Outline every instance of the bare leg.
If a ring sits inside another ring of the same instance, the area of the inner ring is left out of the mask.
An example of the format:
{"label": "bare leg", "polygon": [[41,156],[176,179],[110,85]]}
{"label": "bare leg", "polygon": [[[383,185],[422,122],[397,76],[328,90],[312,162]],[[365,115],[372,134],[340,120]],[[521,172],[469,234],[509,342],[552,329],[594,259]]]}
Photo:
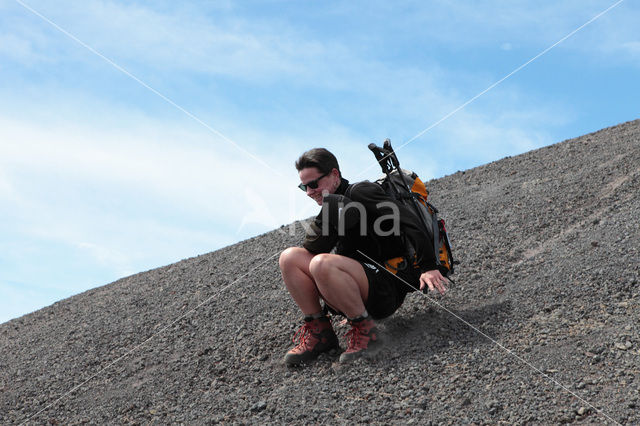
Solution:
{"label": "bare leg", "polygon": [[320,296],[319,292],[309,270],[309,266],[314,256],[314,255],[304,248],[296,247],[291,247],[283,251],[279,259],[279,263],[284,283],[293,299],[304,315],[312,315],[321,311],[322,307],[319,302]]}
{"label": "bare leg", "polygon": [[368,296],[369,287],[367,278],[361,263],[344,256],[332,254],[319,254],[312,258],[309,265],[309,273],[322,297],[329,305],[342,312],[350,318],[354,318],[363,314]]}

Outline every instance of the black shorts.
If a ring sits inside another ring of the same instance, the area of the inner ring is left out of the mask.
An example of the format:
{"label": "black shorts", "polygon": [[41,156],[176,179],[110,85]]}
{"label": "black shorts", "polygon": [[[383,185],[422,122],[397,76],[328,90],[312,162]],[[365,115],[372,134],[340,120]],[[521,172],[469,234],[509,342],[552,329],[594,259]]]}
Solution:
{"label": "black shorts", "polygon": [[[395,275],[385,269],[381,269],[375,264],[359,261],[363,268],[367,277],[369,285],[369,289],[367,301],[365,307],[370,316],[374,319],[382,319],[388,317],[394,313],[403,303],[407,293],[413,291],[401,278],[417,289],[419,286],[419,271],[413,270],[408,270],[400,271]],[[327,305],[327,309],[332,313],[345,316],[344,314],[333,309]]]}

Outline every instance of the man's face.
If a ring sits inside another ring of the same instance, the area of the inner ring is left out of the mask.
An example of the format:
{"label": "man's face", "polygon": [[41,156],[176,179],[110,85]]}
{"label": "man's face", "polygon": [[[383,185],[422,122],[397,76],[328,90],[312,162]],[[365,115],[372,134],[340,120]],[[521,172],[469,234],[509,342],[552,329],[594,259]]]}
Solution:
{"label": "man's face", "polygon": [[335,168],[326,176],[315,167],[308,167],[310,168],[305,168],[299,171],[300,183],[307,184],[316,180],[318,185],[317,188],[312,188],[308,185],[305,194],[316,201],[318,205],[322,205],[323,198],[323,194],[328,193],[333,193],[335,190],[339,181],[338,172]]}

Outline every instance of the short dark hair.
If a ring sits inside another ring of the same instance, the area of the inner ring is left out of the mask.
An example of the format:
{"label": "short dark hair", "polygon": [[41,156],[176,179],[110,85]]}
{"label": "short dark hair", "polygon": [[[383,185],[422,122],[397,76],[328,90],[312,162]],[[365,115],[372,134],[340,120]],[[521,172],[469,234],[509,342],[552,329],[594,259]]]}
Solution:
{"label": "short dark hair", "polygon": [[300,171],[303,169],[311,167],[316,167],[321,173],[326,174],[330,173],[334,167],[340,174],[340,171],[337,159],[331,152],[324,148],[314,148],[303,153],[295,164],[297,170]]}

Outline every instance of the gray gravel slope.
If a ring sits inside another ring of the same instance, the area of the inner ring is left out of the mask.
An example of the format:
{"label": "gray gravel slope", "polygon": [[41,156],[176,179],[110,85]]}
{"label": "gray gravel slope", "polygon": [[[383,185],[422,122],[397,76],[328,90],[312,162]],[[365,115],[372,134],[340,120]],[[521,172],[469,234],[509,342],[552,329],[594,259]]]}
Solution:
{"label": "gray gravel slope", "polygon": [[[277,265],[279,251],[300,242],[303,228],[299,222],[220,250],[126,278],[70,298],[36,312],[0,325],[0,424],[153,423],[312,423],[555,424],[577,422],[584,424],[640,424],[640,384],[640,299],[638,290],[640,231],[640,124],[638,120],[428,182],[434,201],[446,218],[457,258],[461,261],[454,285],[444,298],[431,299],[412,293],[396,315],[380,323],[387,345],[377,358],[342,367],[334,356],[325,356],[306,368],[288,369],[281,362],[301,319],[283,287]],[[341,335],[347,328],[333,320]]]}

